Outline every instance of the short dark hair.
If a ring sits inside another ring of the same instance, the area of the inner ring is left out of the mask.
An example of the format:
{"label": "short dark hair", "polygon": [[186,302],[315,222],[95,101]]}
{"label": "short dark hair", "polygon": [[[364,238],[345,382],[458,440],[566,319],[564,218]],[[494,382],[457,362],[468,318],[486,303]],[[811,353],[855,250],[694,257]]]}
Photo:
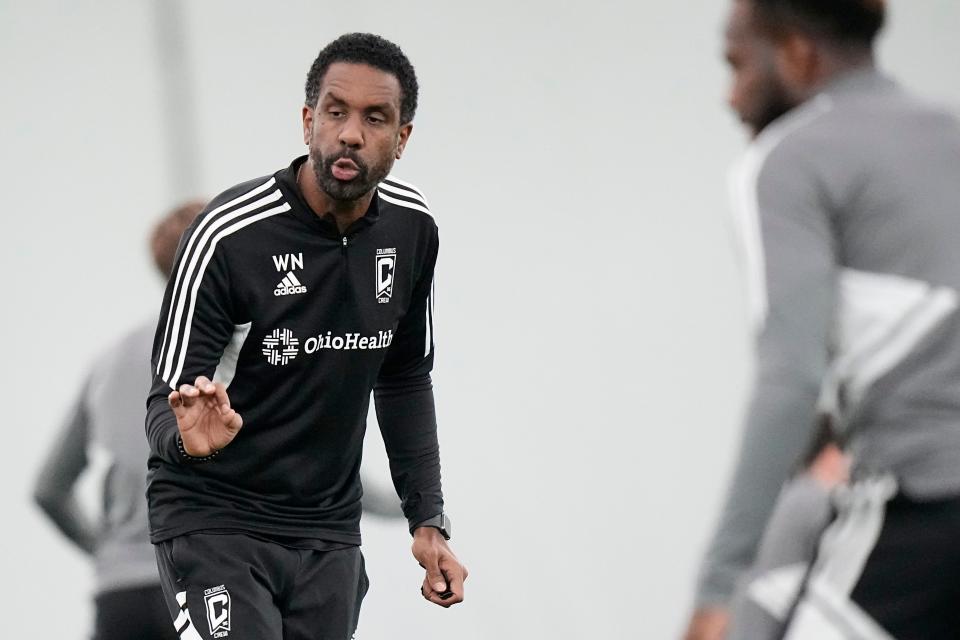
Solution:
{"label": "short dark hair", "polygon": [[399,46],[377,35],[366,33],[349,33],[341,36],[322,49],[310,68],[305,85],[305,95],[307,107],[315,108],[324,76],[331,64],[338,62],[366,64],[394,75],[399,82],[401,90],[401,100],[400,117],[403,124],[412,122],[416,111],[418,96],[418,84],[414,68]]}
{"label": "short dark hair", "polygon": [[782,31],[788,29],[797,29],[813,35],[827,38],[837,43],[871,46],[884,25],[885,19],[885,0],[752,0],[759,13],[759,18],[775,31]]}
{"label": "short dark hair", "polygon": [[156,223],[151,232],[149,240],[150,249],[156,266],[165,279],[171,274],[179,241],[185,231],[206,206],[207,202],[199,199],[185,202],[170,211]]}

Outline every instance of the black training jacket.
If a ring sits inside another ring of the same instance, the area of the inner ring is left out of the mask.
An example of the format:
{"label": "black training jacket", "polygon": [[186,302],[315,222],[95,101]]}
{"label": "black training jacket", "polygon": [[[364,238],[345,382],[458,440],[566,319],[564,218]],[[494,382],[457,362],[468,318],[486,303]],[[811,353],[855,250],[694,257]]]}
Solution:
{"label": "black training jacket", "polygon": [[[358,544],[361,490],[359,472],[365,424],[372,390],[394,482],[411,526],[443,511],[435,412],[430,374],[433,365],[432,286],[438,247],[437,228],[419,189],[392,177],[383,180],[365,215],[341,235],[331,220],[318,217],[302,199],[294,179],[303,157],[273,175],[243,183],[216,197],[183,235],[164,299],[153,350],[154,384],[147,401],[146,433],[151,447],[148,482],[151,541],[157,542],[193,531],[227,528],[262,535]],[[171,390],[204,375],[223,383],[244,424],[237,437],[212,460],[198,464],[184,461],[178,453],[176,420],[166,401]]]}

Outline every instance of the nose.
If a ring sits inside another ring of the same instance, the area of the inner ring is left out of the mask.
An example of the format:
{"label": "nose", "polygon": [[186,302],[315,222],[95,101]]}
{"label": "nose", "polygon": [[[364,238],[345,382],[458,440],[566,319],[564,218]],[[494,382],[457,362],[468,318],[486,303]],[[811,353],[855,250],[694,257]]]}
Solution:
{"label": "nose", "polygon": [[339,141],[341,145],[352,148],[360,148],[363,144],[363,136],[362,127],[357,117],[352,116],[347,118],[342,127],[339,134]]}

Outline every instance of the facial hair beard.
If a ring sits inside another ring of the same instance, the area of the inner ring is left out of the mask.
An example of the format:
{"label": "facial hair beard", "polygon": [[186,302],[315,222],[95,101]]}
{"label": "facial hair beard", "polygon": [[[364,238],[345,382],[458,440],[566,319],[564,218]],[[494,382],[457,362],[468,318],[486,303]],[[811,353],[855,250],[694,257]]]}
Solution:
{"label": "facial hair beard", "polygon": [[798,102],[791,99],[787,90],[779,80],[780,79],[772,76],[765,91],[756,114],[749,123],[755,136],[776,120],[797,106]]}
{"label": "facial hair beard", "polygon": [[[316,179],[321,188],[332,200],[340,202],[350,202],[358,200],[375,188],[389,173],[392,167],[392,158],[387,158],[384,162],[369,166],[363,162],[359,157],[348,150],[344,150],[337,154],[325,158],[317,148],[310,148],[310,154]],[[333,176],[332,169],[333,164],[344,158],[351,160],[357,165],[359,172],[356,177],[348,181],[340,181]]]}

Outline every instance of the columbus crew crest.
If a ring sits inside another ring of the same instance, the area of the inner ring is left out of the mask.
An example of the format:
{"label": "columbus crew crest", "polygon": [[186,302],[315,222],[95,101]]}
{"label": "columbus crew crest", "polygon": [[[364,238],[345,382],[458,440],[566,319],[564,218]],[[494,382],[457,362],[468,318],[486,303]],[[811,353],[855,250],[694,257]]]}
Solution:
{"label": "columbus crew crest", "polygon": [[393,290],[396,261],[396,248],[382,248],[376,250],[376,296],[379,303],[383,304],[389,302],[392,296]]}
{"label": "columbus crew crest", "polygon": [[231,605],[230,594],[223,584],[203,591],[210,634],[215,638],[227,638],[231,629]]}

